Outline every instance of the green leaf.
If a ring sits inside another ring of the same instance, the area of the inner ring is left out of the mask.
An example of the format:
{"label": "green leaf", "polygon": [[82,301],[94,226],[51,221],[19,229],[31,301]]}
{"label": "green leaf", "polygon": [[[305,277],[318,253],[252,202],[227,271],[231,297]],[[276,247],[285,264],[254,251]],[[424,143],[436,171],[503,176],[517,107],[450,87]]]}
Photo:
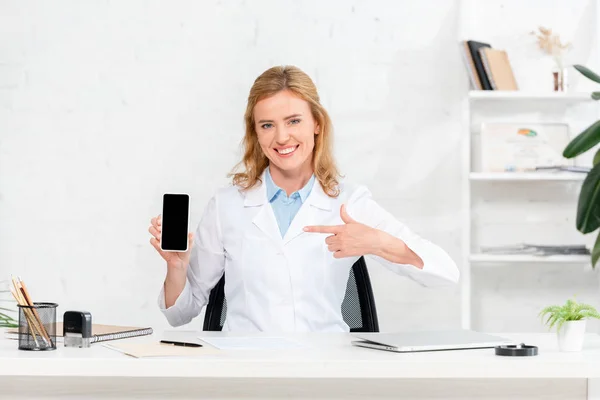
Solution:
{"label": "green leaf", "polygon": [[596,153],[593,159],[593,166],[598,165],[596,164],[600,163],[600,148]]}
{"label": "green leaf", "polygon": [[572,158],[577,156],[587,151],[592,148],[600,142],[600,120],[594,123],[587,128],[575,137],[571,141],[566,147],[563,152],[563,156],[566,158]]}
{"label": "green leaf", "polygon": [[576,222],[576,226],[579,231],[585,234],[595,231],[600,225],[600,164],[598,164],[589,172],[582,186],[579,196]]}
{"label": "green leaf", "polygon": [[592,268],[595,268],[596,264],[600,258],[600,233],[599,231],[597,238],[593,247],[591,256]]}
{"label": "green leaf", "polygon": [[572,310],[575,306],[576,304],[574,300],[570,299],[568,299],[566,303],[567,304],[567,308],[568,310]]}
{"label": "green leaf", "polygon": [[586,311],[585,314],[585,318],[589,319],[593,318],[600,319],[600,313],[594,310],[595,311]]}
{"label": "green leaf", "polygon": [[591,80],[595,82],[600,83],[600,76],[595,73],[588,68],[584,66],[580,65],[574,65],[574,68],[586,77]]}
{"label": "green leaf", "polygon": [[578,303],[575,309],[576,314],[577,313],[593,311],[595,310],[593,306],[586,304],[582,303]]}
{"label": "green leaf", "polygon": [[14,318],[6,314],[2,313],[0,313],[0,319],[10,321],[17,321]]}
{"label": "green leaf", "polygon": [[600,92],[592,92],[592,95],[591,96],[593,100],[599,100],[600,98]]}
{"label": "green leaf", "polygon": [[549,306],[545,308],[540,312],[540,316],[546,314],[546,313],[550,313],[558,311],[561,308],[558,306]]}

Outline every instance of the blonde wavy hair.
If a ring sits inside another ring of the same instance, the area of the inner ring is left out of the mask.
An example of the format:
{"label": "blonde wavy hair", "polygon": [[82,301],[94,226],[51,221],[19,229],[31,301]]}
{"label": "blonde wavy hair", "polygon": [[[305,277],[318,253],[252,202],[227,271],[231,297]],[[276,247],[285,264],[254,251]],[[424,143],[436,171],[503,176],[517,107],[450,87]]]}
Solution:
{"label": "blonde wavy hair", "polygon": [[[315,145],[313,151],[312,167],[316,178],[327,195],[336,198],[339,194],[338,182],[339,174],[333,155],[332,123],[328,114],[321,104],[317,90],[311,78],[296,66],[276,66],[267,70],[256,79],[249,93],[245,117],[245,134],[242,144],[244,151],[243,159],[227,177],[233,177],[233,184],[245,190],[252,188],[260,181],[260,176],[270,163],[259,145],[253,112],[256,104],[261,100],[271,96],[283,90],[288,90],[309,103],[313,117],[319,126],[319,135],[315,134]],[[240,172],[234,172],[243,166],[244,170]]]}

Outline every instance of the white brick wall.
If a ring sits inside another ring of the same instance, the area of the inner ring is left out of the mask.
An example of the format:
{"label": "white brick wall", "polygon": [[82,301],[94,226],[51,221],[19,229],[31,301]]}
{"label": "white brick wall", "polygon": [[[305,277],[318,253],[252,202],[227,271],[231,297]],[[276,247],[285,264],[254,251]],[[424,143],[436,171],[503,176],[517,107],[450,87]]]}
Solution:
{"label": "white brick wall", "polygon": [[[459,23],[462,10],[458,1],[202,1],[151,2],[147,1],[0,1],[0,275],[21,274],[37,300],[58,301],[60,314],[70,308],[91,310],[97,322],[150,325],[160,329],[168,326],[154,303],[166,269],[148,242],[148,219],[159,212],[162,191],[187,191],[193,196],[192,227],[196,226],[206,202],[239,158],[238,144],[243,132],[242,118],[248,91],[255,77],[274,64],[296,64],[312,76],[333,119],[336,136],[336,155],[347,178],[368,184],[379,202],[419,233],[444,247],[458,261],[461,243],[460,140],[463,130],[461,103],[469,87],[456,41],[463,32],[514,50],[517,76],[530,88],[542,88],[547,83],[531,65],[547,65],[518,41],[539,24],[556,26],[580,40],[594,34],[587,0],[522,3],[518,1],[468,2],[470,24]],[[502,269],[476,276],[476,316],[483,328],[542,330],[532,314],[548,301],[561,301],[575,291],[582,299],[598,302],[597,280],[579,270],[536,267],[525,271],[526,283],[515,284]],[[458,286],[439,290],[424,289],[373,264],[371,270],[382,330],[459,327],[460,322]],[[590,46],[579,49],[578,62],[585,62],[592,52]],[[201,328],[200,318],[191,325]]]}

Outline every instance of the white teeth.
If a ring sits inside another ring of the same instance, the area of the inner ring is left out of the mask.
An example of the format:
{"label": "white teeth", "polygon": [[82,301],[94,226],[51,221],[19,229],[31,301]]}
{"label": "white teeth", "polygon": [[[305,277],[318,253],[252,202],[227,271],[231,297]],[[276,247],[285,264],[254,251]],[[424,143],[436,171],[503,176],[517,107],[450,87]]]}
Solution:
{"label": "white teeth", "polygon": [[292,147],[281,150],[279,149],[276,150],[281,154],[288,154],[292,152],[297,148],[295,147]]}

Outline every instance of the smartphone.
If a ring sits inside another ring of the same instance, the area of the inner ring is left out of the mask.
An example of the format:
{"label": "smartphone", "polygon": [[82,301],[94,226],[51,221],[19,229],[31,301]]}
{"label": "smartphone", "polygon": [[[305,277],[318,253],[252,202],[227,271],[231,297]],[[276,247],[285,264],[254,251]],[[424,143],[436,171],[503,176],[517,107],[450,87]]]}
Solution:
{"label": "smartphone", "polygon": [[160,246],[163,251],[172,252],[186,252],[188,249],[188,228],[190,209],[190,198],[188,194],[180,193],[163,193],[162,218],[162,228]]}

